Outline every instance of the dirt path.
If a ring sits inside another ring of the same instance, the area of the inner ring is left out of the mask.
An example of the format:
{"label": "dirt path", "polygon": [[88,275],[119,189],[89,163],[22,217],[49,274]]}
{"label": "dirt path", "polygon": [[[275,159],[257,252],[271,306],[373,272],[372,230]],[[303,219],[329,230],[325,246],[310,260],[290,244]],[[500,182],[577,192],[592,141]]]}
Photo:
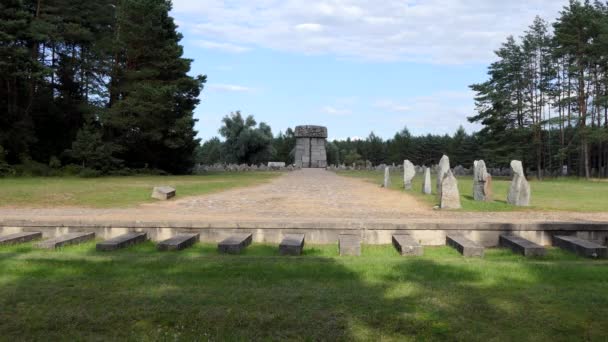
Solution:
{"label": "dirt path", "polygon": [[214,194],[190,197],[167,202],[160,202],[127,209],[52,208],[46,209],[0,209],[0,220],[9,221],[13,220],[103,222],[174,222],[187,221],[199,223],[210,222],[246,222],[250,221],[267,222],[303,222],[307,221],[324,222],[378,222],[395,223],[418,222],[452,222],[456,223],[471,222],[531,222],[582,221],[608,222],[608,213],[532,212],[516,212],[494,213],[437,211],[404,192],[384,189],[378,185],[354,178],[339,176],[334,173],[320,169],[306,169],[289,173],[269,183],[252,187],[231,190]]}

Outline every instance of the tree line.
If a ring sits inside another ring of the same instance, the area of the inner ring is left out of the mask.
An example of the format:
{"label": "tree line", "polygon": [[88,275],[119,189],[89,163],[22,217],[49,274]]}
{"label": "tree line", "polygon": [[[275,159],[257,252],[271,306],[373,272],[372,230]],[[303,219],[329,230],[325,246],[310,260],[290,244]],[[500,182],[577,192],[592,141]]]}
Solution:
{"label": "tree line", "polygon": [[537,17],[527,31],[518,39],[510,36],[496,52],[497,60],[488,67],[488,81],[470,86],[476,93],[477,114],[470,117],[469,121],[481,123],[483,127],[477,135],[481,144],[481,155],[500,163],[505,163],[510,159],[519,159],[534,169],[538,178],[542,178],[547,172],[558,173],[565,167],[569,173],[588,178],[592,176],[607,177],[608,170],[608,7],[605,3],[585,1],[571,1],[562,10],[559,17],[551,24]]}
{"label": "tree line", "polygon": [[181,35],[169,13],[172,1],[162,0],[3,0],[0,4],[0,133],[0,173],[7,173],[16,168],[60,168],[64,165],[100,173],[129,169],[156,169],[171,173],[188,173],[194,165],[194,152],[199,143],[194,128],[193,110],[199,101],[198,97],[206,80],[205,76],[188,76],[191,61],[182,57]]}

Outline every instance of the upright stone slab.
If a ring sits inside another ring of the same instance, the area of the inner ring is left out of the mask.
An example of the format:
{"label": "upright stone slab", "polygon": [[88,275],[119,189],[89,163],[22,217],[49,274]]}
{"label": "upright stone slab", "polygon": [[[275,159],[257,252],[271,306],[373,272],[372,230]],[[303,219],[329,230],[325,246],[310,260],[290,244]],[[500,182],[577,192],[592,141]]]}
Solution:
{"label": "upright stone slab", "polygon": [[304,168],[323,168],[327,167],[327,158],[326,147],[327,131],[327,127],[307,125],[308,126],[297,126],[295,129],[296,144],[295,153],[295,163],[297,167]]}
{"label": "upright stone slab", "polygon": [[530,199],[530,186],[528,182],[525,177],[523,167],[521,161],[513,160],[510,165],[513,173],[513,178],[510,187],[507,199],[507,203],[517,206],[528,206]]}
{"label": "upright stone slab", "polygon": [[390,169],[388,166],[384,168],[384,174],[383,187],[386,188],[390,188],[391,183],[390,176]]}
{"label": "upright stone slab", "polygon": [[157,245],[157,249],[160,251],[171,251],[182,250],[189,247],[193,245],[199,241],[199,234],[193,233],[182,233],[160,242]]}
{"label": "upright stone slab", "polygon": [[176,191],[174,188],[167,186],[160,186],[158,187],[154,187],[153,190],[151,197],[160,200],[167,200],[176,196]]}
{"label": "upright stone slab", "polygon": [[437,194],[441,196],[441,192],[442,182],[445,176],[450,169],[450,163],[449,158],[445,155],[443,155],[440,160],[437,169],[437,182],[436,186]]}
{"label": "upright stone slab", "polygon": [[461,209],[461,203],[457,180],[449,169],[442,181],[440,200],[440,209]]}
{"label": "upright stone slab", "polygon": [[119,249],[124,248],[146,241],[147,237],[147,233],[143,232],[130,232],[98,243],[97,242],[96,249],[98,251],[111,251]]}
{"label": "upright stone slab", "polygon": [[95,238],[95,232],[78,232],[76,233],[70,233],[50,239],[41,242],[35,245],[39,248],[49,249],[53,249],[69,245],[78,244],[91,240]]}
{"label": "upright stone slab", "polygon": [[424,172],[424,176],[422,188],[422,193],[428,195],[432,194],[431,177],[430,169],[429,167],[425,167]]}
{"label": "upright stone slab", "polygon": [[339,252],[340,256],[361,256],[361,237],[357,235],[341,234],[339,237]]}
{"label": "upright stone slab", "polygon": [[42,238],[42,232],[19,232],[21,233],[16,233],[3,236],[0,236],[0,245],[7,245],[18,244],[27,242]]}
{"label": "upright stone slab", "polygon": [[608,255],[608,251],[607,247],[598,244],[590,241],[581,239],[573,236],[554,236],[553,240],[553,244],[558,247],[572,252],[580,256],[591,258],[606,258]]}
{"label": "upright stone slab", "polygon": [[491,177],[487,170],[485,163],[482,159],[478,161],[474,161],[473,188],[473,196],[475,201],[492,201],[491,190]]}
{"label": "upright stone slab", "polygon": [[241,252],[241,251],[252,243],[252,233],[242,233],[240,234],[235,234],[230,236],[222,241],[218,245],[218,250],[220,253],[237,254]]}
{"label": "upright stone slab", "polygon": [[279,246],[279,253],[282,255],[301,255],[304,246],[305,238],[305,234],[286,234],[281,242]]}
{"label": "upright stone slab", "polygon": [[415,240],[408,234],[397,234],[392,236],[392,241],[393,245],[402,256],[419,256],[423,255],[423,247]]}
{"label": "upright stone slab", "polygon": [[446,244],[454,248],[465,257],[484,257],[484,247],[458,233],[452,233],[446,235]]}
{"label": "upright stone slab", "polygon": [[528,257],[533,256],[544,256],[546,252],[545,248],[533,242],[518,236],[507,234],[501,234],[499,238],[499,245],[506,248],[510,248],[512,250],[516,253],[521,254]]}
{"label": "upright stone slab", "polygon": [[412,189],[412,180],[415,176],[416,172],[414,164],[409,161],[410,160],[405,160],[403,165],[404,173],[404,187],[407,191]]}

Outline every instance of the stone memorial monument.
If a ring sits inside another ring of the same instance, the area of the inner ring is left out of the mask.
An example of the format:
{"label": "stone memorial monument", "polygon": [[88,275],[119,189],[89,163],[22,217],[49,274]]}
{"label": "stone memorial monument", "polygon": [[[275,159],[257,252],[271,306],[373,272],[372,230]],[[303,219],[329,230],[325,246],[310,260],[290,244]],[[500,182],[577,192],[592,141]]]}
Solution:
{"label": "stone memorial monument", "polygon": [[512,205],[519,206],[528,206],[530,201],[530,186],[528,182],[525,177],[523,167],[521,161],[513,160],[510,165],[513,172],[513,177],[507,198],[507,202]]}
{"label": "stone memorial monument", "polygon": [[327,127],[306,125],[307,126],[297,126],[295,129],[296,144],[295,153],[295,163],[297,167],[306,168],[323,168],[327,167],[326,141],[327,137]]}
{"label": "stone memorial monument", "polygon": [[451,170],[449,168],[442,181],[441,191],[440,198],[440,209],[460,209],[461,207],[460,197],[458,187],[457,180],[454,176]]}
{"label": "stone memorial monument", "polygon": [[412,189],[412,180],[416,174],[415,167],[409,160],[405,160],[403,165],[404,171],[404,187],[407,191]]}
{"label": "stone memorial monument", "polygon": [[482,160],[476,161],[474,163],[473,197],[475,201],[492,201],[492,177],[488,172],[484,161]]}
{"label": "stone memorial monument", "polygon": [[429,167],[425,167],[424,170],[424,177],[422,189],[422,193],[425,194],[429,195],[432,193],[431,184],[431,174],[430,169]]}

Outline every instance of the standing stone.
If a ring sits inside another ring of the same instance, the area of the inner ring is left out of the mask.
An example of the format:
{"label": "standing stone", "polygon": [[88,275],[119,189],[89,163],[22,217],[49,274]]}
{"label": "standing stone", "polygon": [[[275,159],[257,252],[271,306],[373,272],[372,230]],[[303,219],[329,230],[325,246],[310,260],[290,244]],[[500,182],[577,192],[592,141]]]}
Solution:
{"label": "standing stone", "polygon": [[448,171],[442,182],[440,200],[440,209],[461,209],[461,204],[457,181],[453,174],[451,170]]}
{"label": "standing stone", "polygon": [[323,168],[327,167],[326,139],[327,137],[327,128],[320,126],[312,126],[297,126],[295,129],[296,144],[295,153],[295,161],[296,167],[303,168]]}
{"label": "standing stone", "polygon": [[389,167],[385,167],[384,170],[384,178],[383,187],[386,188],[390,188],[391,183],[390,178],[390,169]]}
{"label": "standing stone", "polygon": [[513,178],[510,187],[507,199],[507,203],[517,206],[528,206],[530,199],[530,186],[524,175],[523,167],[521,161],[513,160],[510,164],[513,174]]}
{"label": "standing stone", "polygon": [[409,160],[405,160],[403,165],[404,173],[404,187],[407,191],[412,189],[412,180],[416,173],[415,166]]}
{"label": "standing stone", "polygon": [[445,155],[443,155],[439,162],[438,166],[437,175],[437,182],[436,186],[438,195],[442,195],[441,194],[442,183],[445,176],[450,169],[450,165],[449,158]]}
{"label": "standing stone", "polygon": [[487,170],[485,163],[482,159],[478,161],[474,161],[473,186],[473,196],[475,201],[491,201],[491,177]]}
{"label": "standing stone", "polygon": [[425,194],[429,195],[432,193],[431,178],[430,168],[429,167],[425,167],[424,170],[424,179],[422,189],[422,193]]}

